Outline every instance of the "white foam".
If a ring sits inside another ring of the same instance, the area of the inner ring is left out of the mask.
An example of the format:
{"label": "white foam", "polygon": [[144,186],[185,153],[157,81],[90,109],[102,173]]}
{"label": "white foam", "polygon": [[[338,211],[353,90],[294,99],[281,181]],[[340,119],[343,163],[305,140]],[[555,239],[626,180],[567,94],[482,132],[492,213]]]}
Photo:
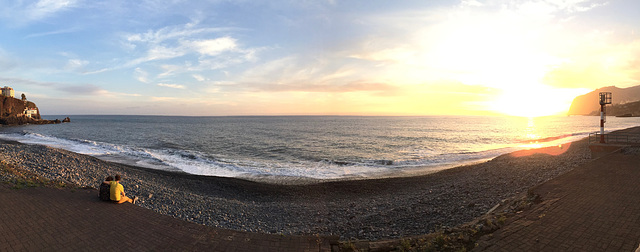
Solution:
{"label": "white foam", "polygon": [[0,134],[0,139],[11,140],[27,144],[36,144],[59,148],[82,154],[94,156],[110,161],[137,165],[149,168],[168,170],[180,170],[192,174],[210,176],[233,177],[249,178],[254,177],[267,177],[277,180],[291,178],[305,178],[326,180],[376,176],[376,174],[385,174],[390,172],[388,168],[383,166],[353,165],[339,165],[328,162],[299,162],[295,163],[242,160],[216,160],[204,157],[202,153],[173,150],[155,150],[131,147],[86,140],[68,140],[34,133],[14,134]]}
{"label": "white foam", "polygon": [[375,167],[360,165],[350,165],[342,166],[326,162],[299,162],[295,163],[279,162],[239,160],[215,160],[204,158],[202,154],[192,152],[187,154],[183,153],[170,153],[167,151],[152,151],[154,157],[171,166],[191,174],[228,177],[241,177],[245,178],[258,177],[270,177],[274,179],[298,178],[321,179],[341,179],[353,177],[366,177],[383,172],[388,172],[388,169],[383,167]]}
{"label": "white foam", "polygon": [[[82,154],[94,156],[110,161],[136,165],[149,168],[175,171],[179,170],[192,174],[208,176],[233,177],[252,179],[259,178],[266,182],[293,181],[301,179],[328,180],[369,178],[425,173],[489,159],[499,155],[530,147],[513,145],[496,146],[491,150],[484,150],[462,149],[457,153],[443,153],[424,147],[409,147],[401,152],[407,153],[410,159],[402,160],[373,160],[351,161],[347,163],[336,162],[330,160],[314,162],[310,161],[292,161],[260,160],[224,158],[216,158],[206,154],[194,151],[167,149],[160,150],[120,145],[81,139],[65,139],[34,133],[12,133],[8,134],[0,134],[1,139],[11,140],[29,144],[39,144],[63,149]],[[572,136],[544,143],[541,147],[555,145],[572,141],[585,137],[589,133],[579,133]]]}
{"label": "white foam", "polygon": [[24,134],[1,134],[0,138],[17,141],[29,144],[40,144],[63,149],[78,153],[100,157],[109,161],[131,164],[149,168],[167,170],[178,170],[197,175],[246,178],[267,178],[272,182],[280,182],[284,180],[312,179],[317,180],[329,180],[385,177],[394,174],[412,173],[432,171],[444,167],[450,167],[460,164],[474,162],[508,152],[508,149],[452,154],[444,154],[433,151],[411,150],[420,158],[408,160],[392,160],[390,164],[385,160],[365,160],[360,163],[339,164],[331,161],[325,161],[313,162],[309,161],[289,162],[217,159],[207,158],[204,154],[192,151],[176,150],[155,150],[123,146],[86,140],[69,140],[33,133]]}

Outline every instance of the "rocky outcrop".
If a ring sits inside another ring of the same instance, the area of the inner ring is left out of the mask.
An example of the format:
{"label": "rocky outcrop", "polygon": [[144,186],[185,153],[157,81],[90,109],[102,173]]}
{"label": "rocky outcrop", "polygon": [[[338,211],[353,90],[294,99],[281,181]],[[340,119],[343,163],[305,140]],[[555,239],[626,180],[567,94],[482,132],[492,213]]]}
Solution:
{"label": "rocky outcrop", "polygon": [[[25,101],[20,100],[12,97],[0,96],[0,118],[15,117],[19,117],[23,115],[26,108],[38,108],[33,102]],[[37,114],[33,116],[33,119],[40,119],[39,109]]]}
{"label": "rocky outcrop", "polygon": [[[18,99],[11,97],[4,96],[0,96],[0,125],[11,125],[34,124],[46,124],[59,123],[63,121],[57,120],[45,120],[41,119],[40,113],[38,108],[36,104],[32,102]],[[36,110],[36,112],[29,117],[25,113],[27,108]],[[68,122],[71,120],[68,117],[64,119]]]}
{"label": "rocky outcrop", "polygon": [[612,86],[598,89],[586,94],[576,97],[573,101],[568,112],[568,115],[588,115],[592,114],[596,112],[599,116],[600,103],[599,105],[599,92],[612,92],[612,105],[620,104],[624,104],[637,101],[640,101],[640,86],[636,86],[627,88],[619,88]]}
{"label": "rocky outcrop", "polygon": [[0,120],[0,125],[13,125],[34,124],[48,124],[59,123],[59,119],[58,122],[57,122],[50,120],[35,119],[24,116],[11,116],[7,117],[1,117]]}

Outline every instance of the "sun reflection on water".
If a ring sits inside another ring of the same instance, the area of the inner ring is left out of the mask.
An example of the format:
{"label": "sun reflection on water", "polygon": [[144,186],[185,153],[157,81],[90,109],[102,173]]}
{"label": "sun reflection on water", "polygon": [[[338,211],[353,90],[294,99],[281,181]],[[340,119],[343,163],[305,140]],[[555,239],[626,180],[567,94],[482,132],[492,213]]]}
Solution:
{"label": "sun reflection on water", "polygon": [[542,130],[550,128],[551,125],[543,125],[546,123],[552,123],[543,119],[531,117],[526,119],[528,120],[523,132],[523,139],[521,139],[519,147],[525,150],[513,153],[514,156],[524,156],[539,153],[543,153],[551,155],[558,155],[565,152],[571,144],[561,144],[553,143],[557,140],[567,137],[567,135],[555,136],[550,136]]}
{"label": "sun reflection on water", "polygon": [[529,117],[527,122],[527,126],[524,131],[524,139],[522,142],[525,144],[520,147],[531,148],[539,148],[543,145],[539,143],[539,139],[541,138],[539,130],[536,126],[535,118],[533,117]]}

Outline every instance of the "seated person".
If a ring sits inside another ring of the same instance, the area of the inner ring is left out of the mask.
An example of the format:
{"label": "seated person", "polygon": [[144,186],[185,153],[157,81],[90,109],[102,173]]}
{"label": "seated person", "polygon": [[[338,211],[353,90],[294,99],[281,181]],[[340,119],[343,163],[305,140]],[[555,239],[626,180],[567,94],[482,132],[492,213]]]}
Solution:
{"label": "seated person", "polygon": [[105,201],[111,201],[110,196],[110,181],[112,181],[115,179],[111,176],[108,176],[104,182],[102,182],[99,188],[99,195],[100,200]]}
{"label": "seated person", "polygon": [[110,199],[114,202],[120,204],[125,202],[129,202],[135,204],[135,203],[138,198],[139,197],[134,197],[133,199],[129,198],[125,195],[123,186],[120,184],[121,178],[121,177],[118,173],[115,177],[115,181],[110,181]]}

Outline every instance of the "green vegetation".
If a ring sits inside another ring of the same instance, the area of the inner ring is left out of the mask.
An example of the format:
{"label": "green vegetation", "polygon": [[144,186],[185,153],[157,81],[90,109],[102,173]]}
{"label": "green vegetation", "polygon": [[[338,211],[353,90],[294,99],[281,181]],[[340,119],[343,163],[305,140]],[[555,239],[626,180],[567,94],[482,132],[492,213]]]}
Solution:
{"label": "green vegetation", "polygon": [[402,251],[410,251],[411,247],[411,240],[403,239],[402,241],[401,239],[399,250]]}
{"label": "green vegetation", "polygon": [[351,240],[345,242],[342,242],[340,245],[340,251],[350,252],[351,251],[359,251],[355,244],[351,242]]}
{"label": "green vegetation", "polygon": [[501,215],[503,216],[500,216],[497,220],[498,225],[502,226],[503,225],[504,225],[507,218],[505,215]]}
{"label": "green vegetation", "polygon": [[39,182],[33,180],[15,179],[13,182],[13,188],[16,189],[21,189],[25,187],[37,187],[42,185],[44,184],[38,183]]}
{"label": "green vegetation", "polygon": [[476,247],[477,245],[476,241],[484,235],[491,234],[501,227],[506,222],[506,216],[503,215],[499,216],[487,216],[471,224],[457,228],[440,231],[427,235],[418,239],[408,239],[402,240],[397,248],[397,251],[469,251]]}
{"label": "green vegetation", "polygon": [[34,173],[18,168],[14,165],[6,162],[0,159],[0,179],[3,179],[5,184],[9,184],[15,189],[29,188],[45,186],[50,186],[58,188],[63,188],[68,186],[65,182],[59,181],[55,181],[39,176]]}
{"label": "green vegetation", "polygon": [[[526,195],[501,203],[501,207],[493,213],[484,216],[470,223],[454,228],[442,228],[438,231],[418,237],[408,238],[397,240],[373,242],[361,241],[349,241],[341,242],[340,247],[340,251],[369,251],[372,247],[376,247],[378,251],[450,251],[454,252],[469,251],[478,246],[478,242],[481,237],[486,235],[491,236],[493,232],[499,229],[507,223],[509,216],[513,216],[518,212],[531,208],[533,205],[541,202],[540,196],[535,194],[529,190]],[[539,218],[545,217],[543,213]],[[378,249],[383,247],[386,249]]]}

